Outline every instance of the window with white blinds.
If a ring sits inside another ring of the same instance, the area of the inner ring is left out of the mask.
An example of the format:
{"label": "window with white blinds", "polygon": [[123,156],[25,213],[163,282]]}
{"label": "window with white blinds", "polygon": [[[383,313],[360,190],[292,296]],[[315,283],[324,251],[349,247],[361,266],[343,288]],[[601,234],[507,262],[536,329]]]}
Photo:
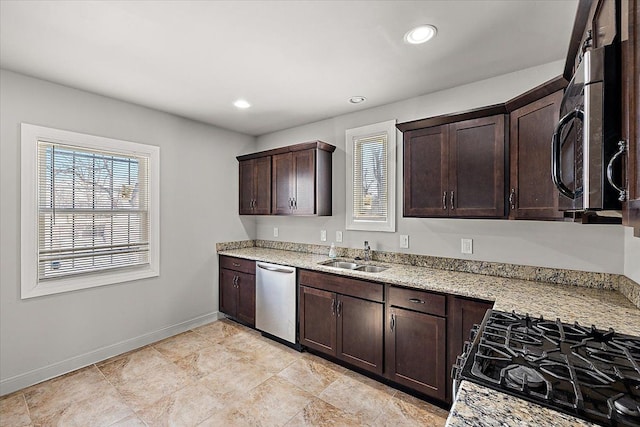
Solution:
{"label": "window with white blinds", "polygon": [[387,206],[388,195],[387,162],[388,138],[386,132],[372,136],[357,138],[353,141],[354,148],[353,165],[353,215],[355,220],[386,221],[388,205]]}
{"label": "window with white blinds", "polygon": [[22,255],[22,298],[150,277],[158,275],[158,147],[24,124],[22,128],[22,190],[23,194]]}
{"label": "window with white blinds", "polygon": [[38,276],[39,280],[104,270],[149,264],[148,159],[140,156],[126,156],[115,153],[82,149],[44,141],[38,141]]}
{"label": "window with white blinds", "polygon": [[395,231],[395,120],[352,129],[346,130],[347,174],[347,221],[346,228],[354,230],[389,231]]}

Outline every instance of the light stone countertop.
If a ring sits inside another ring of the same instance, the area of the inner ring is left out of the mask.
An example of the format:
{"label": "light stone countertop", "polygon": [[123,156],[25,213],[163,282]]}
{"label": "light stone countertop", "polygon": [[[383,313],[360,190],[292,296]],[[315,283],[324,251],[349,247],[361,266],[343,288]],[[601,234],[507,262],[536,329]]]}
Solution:
{"label": "light stone countertop", "polygon": [[[512,311],[553,319],[559,318],[566,323],[578,322],[583,325],[594,325],[600,329],[612,328],[617,332],[640,336],[640,310],[621,294],[612,290],[553,284],[419,267],[402,264],[371,262],[370,264],[388,266],[388,270],[378,273],[367,273],[324,266],[317,264],[329,260],[328,256],[307,253],[257,247],[220,251],[219,254],[359,278],[384,283],[493,301],[495,310]],[[593,426],[593,424],[468,381],[463,380],[447,421],[447,427],[492,427],[496,426],[544,427],[549,426],[560,427]]]}
{"label": "light stone countertop", "polygon": [[494,309],[510,312],[526,313],[552,320],[558,318],[567,323],[577,322],[586,326],[594,325],[600,329],[612,328],[617,332],[640,336],[640,310],[625,297],[617,291],[536,282],[524,280],[442,270],[398,264],[373,262],[369,264],[388,266],[387,270],[377,273],[369,273],[323,266],[317,263],[329,260],[328,256],[315,254],[257,247],[221,251],[219,254],[319,271],[408,287],[494,301]]}
{"label": "light stone countertop", "polygon": [[597,425],[512,396],[468,381],[462,381],[456,399],[450,411],[446,426],[451,427],[503,427],[507,426],[530,427],[566,427],[593,426]]}

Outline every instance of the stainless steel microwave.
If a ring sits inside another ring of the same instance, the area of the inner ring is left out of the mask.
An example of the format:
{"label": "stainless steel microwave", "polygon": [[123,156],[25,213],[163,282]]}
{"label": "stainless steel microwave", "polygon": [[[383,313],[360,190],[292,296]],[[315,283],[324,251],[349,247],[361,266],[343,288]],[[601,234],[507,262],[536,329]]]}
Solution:
{"label": "stainless steel microwave", "polygon": [[621,181],[622,170],[617,159],[624,152],[624,147],[619,146],[621,114],[620,95],[620,62],[619,45],[613,44],[585,52],[583,59],[565,91],[560,110],[560,119],[556,127],[552,140],[552,179],[559,191],[559,209],[565,211],[596,211],[621,209],[621,189],[615,184]]}

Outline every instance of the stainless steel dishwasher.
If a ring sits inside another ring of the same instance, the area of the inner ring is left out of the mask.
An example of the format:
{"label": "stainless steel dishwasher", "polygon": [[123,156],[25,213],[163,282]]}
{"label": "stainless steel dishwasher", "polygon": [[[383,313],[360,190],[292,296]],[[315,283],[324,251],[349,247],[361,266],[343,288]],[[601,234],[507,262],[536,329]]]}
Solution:
{"label": "stainless steel dishwasher", "polygon": [[295,345],[296,339],[297,312],[296,307],[296,268],[261,262],[256,262],[256,329]]}

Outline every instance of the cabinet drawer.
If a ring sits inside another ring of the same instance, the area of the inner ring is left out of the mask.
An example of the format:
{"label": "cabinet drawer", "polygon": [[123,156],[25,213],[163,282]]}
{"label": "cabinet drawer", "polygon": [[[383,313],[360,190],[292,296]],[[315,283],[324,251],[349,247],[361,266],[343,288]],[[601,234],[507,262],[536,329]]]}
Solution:
{"label": "cabinet drawer", "polygon": [[445,317],[446,310],[446,298],[444,295],[436,294],[419,290],[410,289],[391,286],[389,288],[388,301],[390,305],[404,308],[415,311],[432,314]]}
{"label": "cabinet drawer", "polygon": [[299,284],[316,288],[364,299],[380,302],[384,302],[384,290],[382,284],[354,279],[325,273],[321,273],[304,270],[300,271]]}
{"label": "cabinet drawer", "polygon": [[219,263],[221,268],[242,272],[255,275],[255,261],[251,260],[244,259],[220,255]]}

